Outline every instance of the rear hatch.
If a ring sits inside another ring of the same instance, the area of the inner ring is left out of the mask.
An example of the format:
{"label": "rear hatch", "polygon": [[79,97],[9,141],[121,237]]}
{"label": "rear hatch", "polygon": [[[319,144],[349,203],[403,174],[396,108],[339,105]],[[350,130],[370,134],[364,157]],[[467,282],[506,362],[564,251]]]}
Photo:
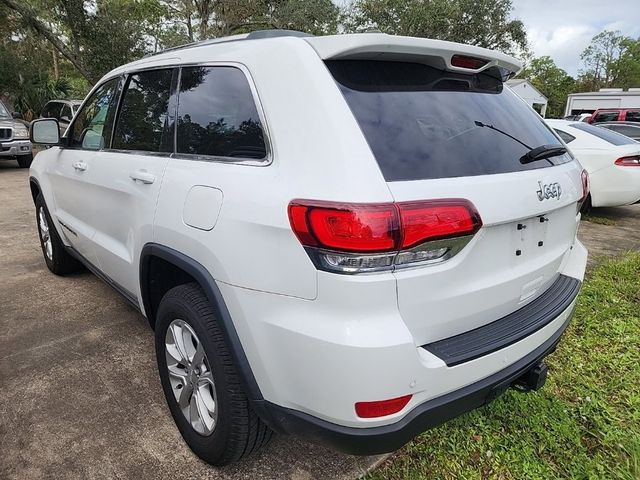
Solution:
{"label": "rear hatch", "polygon": [[458,253],[447,260],[420,267],[396,269],[398,307],[417,345],[440,340],[490,323],[522,307],[542,294],[556,279],[574,242],[577,226],[577,203],[583,195],[580,166],[568,153],[528,162],[520,161],[530,150],[543,145],[561,146],[561,142],[536,113],[503,84],[511,65],[499,54],[492,60],[486,50],[464,47],[465,61],[460,69],[450,67],[455,50],[435,49],[426,43],[422,53],[414,47],[403,56],[401,45],[390,55],[360,46],[348,52],[326,50],[331,55],[325,62],[357,120],[396,202],[410,202],[434,199],[465,199],[471,201],[479,213],[483,226]]}

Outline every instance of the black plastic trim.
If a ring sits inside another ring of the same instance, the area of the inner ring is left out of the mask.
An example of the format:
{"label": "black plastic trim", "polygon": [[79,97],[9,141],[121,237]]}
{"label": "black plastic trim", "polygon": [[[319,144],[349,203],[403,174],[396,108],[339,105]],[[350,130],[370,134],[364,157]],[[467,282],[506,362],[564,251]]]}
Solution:
{"label": "black plastic trim", "polygon": [[147,317],[151,317],[154,313],[149,302],[148,284],[150,260],[154,257],[158,257],[172,264],[187,273],[195,279],[203,289],[213,308],[217,319],[221,324],[227,345],[231,351],[234,364],[242,378],[246,393],[252,403],[263,399],[261,392],[254,376],[231,317],[223,297],[215,281],[207,269],[195,260],[169,247],[153,243],[147,243],[142,250],[140,260],[140,285],[143,304]]}
{"label": "black plastic trim", "polygon": [[581,282],[575,278],[559,275],[552,285],[542,294],[527,305],[508,315],[481,327],[460,334],[421,346],[426,350],[440,358],[449,366],[454,366],[475,359],[506,347],[530,335],[551,322],[574,301],[580,289]]}
{"label": "black plastic trim", "polygon": [[[96,266],[88,260],[72,246],[65,246],[66,251],[73,257],[81,263],[92,273],[114,289],[130,304],[138,311],[141,311],[138,301],[135,295],[109,277],[109,276],[104,273]],[[60,223],[67,228],[64,224]]]}
{"label": "black plastic trim", "polygon": [[299,434],[313,441],[345,453],[357,455],[370,455],[390,452],[398,449],[417,435],[428,429],[439,425],[466,412],[485,405],[501,395],[520,377],[539,364],[542,359],[554,351],[563,333],[569,324],[571,315],[563,325],[545,342],[529,354],[508,367],[486,378],[458,390],[418,405],[404,417],[393,424],[368,428],[349,427],[335,424],[302,412],[276,405],[267,401],[261,402],[261,417],[271,428],[280,433]]}

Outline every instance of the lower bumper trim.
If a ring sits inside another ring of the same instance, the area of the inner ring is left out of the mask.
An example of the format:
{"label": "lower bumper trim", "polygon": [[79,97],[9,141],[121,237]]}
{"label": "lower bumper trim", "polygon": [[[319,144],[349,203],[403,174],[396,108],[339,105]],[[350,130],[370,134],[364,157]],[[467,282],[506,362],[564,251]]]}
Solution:
{"label": "lower bumper trim", "polygon": [[554,351],[571,319],[570,314],[564,324],[543,344],[526,356],[508,367],[486,378],[458,390],[426,402],[416,407],[398,422],[389,425],[367,428],[350,427],[334,424],[305,413],[273,404],[265,400],[252,402],[253,407],[265,422],[276,432],[290,434],[297,434],[317,443],[326,445],[336,450],[355,455],[368,455],[386,453],[396,450],[422,432],[441,424],[466,412],[487,404],[505,392],[513,383],[538,364],[545,357]]}

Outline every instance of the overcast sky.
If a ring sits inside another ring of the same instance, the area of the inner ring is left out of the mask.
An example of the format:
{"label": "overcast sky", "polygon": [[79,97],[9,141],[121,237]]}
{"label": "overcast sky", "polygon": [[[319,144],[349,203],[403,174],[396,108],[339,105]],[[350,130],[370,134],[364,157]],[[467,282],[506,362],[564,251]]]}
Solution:
{"label": "overcast sky", "polygon": [[575,76],[581,67],[580,55],[593,36],[605,29],[619,30],[625,35],[636,38],[640,37],[640,0],[513,0],[513,16],[523,21],[526,27],[529,42],[535,56],[550,55],[558,66],[566,70],[570,75]]}

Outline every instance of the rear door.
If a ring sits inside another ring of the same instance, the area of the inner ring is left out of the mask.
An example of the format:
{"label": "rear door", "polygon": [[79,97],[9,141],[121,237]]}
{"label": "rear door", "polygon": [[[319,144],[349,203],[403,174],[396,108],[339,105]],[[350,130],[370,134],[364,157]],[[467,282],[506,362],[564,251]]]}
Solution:
{"label": "rear door", "polygon": [[90,180],[93,192],[93,224],[96,230],[93,241],[100,268],[113,281],[133,300],[137,296],[139,287],[138,257],[142,246],[153,239],[153,221],[157,199],[168,159],[173,151],[173,111],[175,104],[170,106],[171,92],[177,80],[177,68],[162,68],[143,71],[129,75],[124,85],[116,120],[111,147],[98,153],[92,163]]}
{"label": "rear door", "polygon": [[473,238],[459,239],[467,244],[458,254],[443,262],[415,268],[396,269],[398,304],[403,318],[419,345],[448,337],[482,326],[514,311],[540,295],[556,278],[574,242],[577,226],[576,203],[582,195],[581,166],[568,154],[527,162],[523,157],[533,148],[561,143],[537,114],[504,85],[497,69],[475,74],[446,71],[420,63],[362,60],[328,60],[327,65],[358,121],[396,202],[438,199],[466,199],[475,204],[484,225]]}

